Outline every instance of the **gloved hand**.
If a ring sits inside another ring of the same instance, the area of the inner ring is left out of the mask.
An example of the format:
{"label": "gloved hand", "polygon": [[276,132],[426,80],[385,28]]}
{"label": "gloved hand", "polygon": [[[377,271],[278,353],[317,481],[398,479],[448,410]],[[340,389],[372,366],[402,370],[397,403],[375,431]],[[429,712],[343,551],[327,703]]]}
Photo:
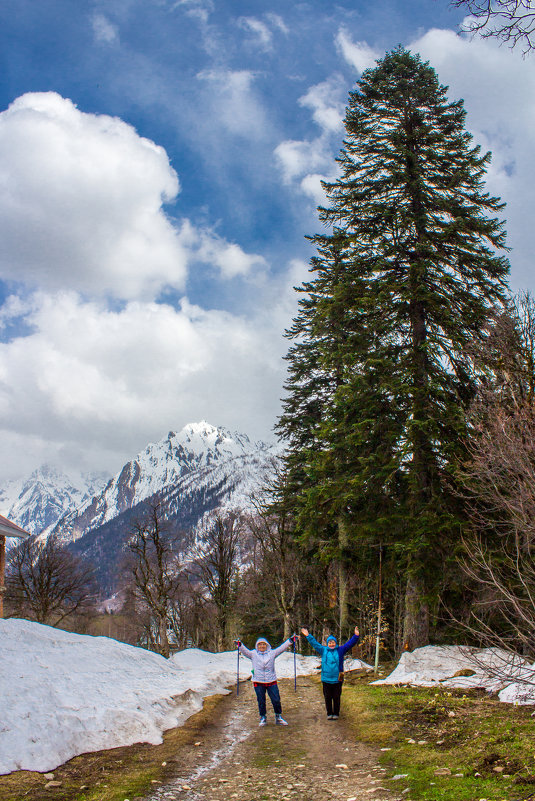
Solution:
{"label": "gloved hand", "polygon": [[240,640],[239,639],[235,639],[234,642],[234,646],[236,647],[240,647],[242,644]]}

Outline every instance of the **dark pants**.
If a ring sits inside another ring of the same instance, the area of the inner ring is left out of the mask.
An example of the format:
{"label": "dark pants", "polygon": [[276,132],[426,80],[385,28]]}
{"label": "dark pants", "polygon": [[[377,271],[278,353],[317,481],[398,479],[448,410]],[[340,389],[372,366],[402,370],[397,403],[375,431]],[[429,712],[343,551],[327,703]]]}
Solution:
{"label": "dark pants", "polygon": [[266,716],[266,690],[272,703],[275,714],[282,714],[282,709],[279,690],[277,684],[270,685],[262,684],[255,684],[255,690],[257,698],[259,711],[260,716]]}
{"label": "dark pants", "polygon": [[342,687],[342,683],[340,682],[332,683],[322,682],[327,715],[339,715]]}

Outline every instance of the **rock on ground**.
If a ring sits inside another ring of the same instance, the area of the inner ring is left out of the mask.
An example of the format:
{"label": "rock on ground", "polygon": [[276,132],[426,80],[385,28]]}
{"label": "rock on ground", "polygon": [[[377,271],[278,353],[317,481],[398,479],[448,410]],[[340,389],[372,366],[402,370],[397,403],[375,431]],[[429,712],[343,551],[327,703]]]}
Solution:
{"label": "rock on ground", "polygon": [[327,721],[320,684],[316,679],[307,677],[298,679],[298,692],[294,694],[293,681],[279,681],[283,706],[283,714],[290,726],[275,726],[273,712],[268,710],[268,726],[258,728],[258,713],[252,685],[248,682],[242,683],[239,697],[228,698],[218,708],[222,713],[206,727],[203,737],[191,748],[177,754],[177,775],[173,782],[158,788],[146,801],[272,801],[285,799],[289,801],[331,801],[335,799],[341,801],[394,801],[407,798],[407,794],[397,795],[384,777],[386,771],[377,763],[378,752],[360,743],[343,718],[343,695],[341,718],[337,721]]}

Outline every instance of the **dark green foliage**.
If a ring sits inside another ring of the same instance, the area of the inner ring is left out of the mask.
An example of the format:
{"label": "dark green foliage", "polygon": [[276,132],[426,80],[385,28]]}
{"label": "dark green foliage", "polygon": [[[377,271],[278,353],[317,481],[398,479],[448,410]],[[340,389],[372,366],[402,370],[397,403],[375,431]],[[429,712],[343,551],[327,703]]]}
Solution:
{"label": "dark green foliage", "polygon": [[432,67],[402,48],[386,55],[374,69],[366,71],[350,96],[345,121],[347,135],[339,159],[340,179],[324,186],[330,203],[319,214],[333,234],[312,237],[319,250],[311,265],[312,279],[302,287],[299,313],[288,333],[290,339],[288,393],[277,430],[289,443],[284,498],[294,513],[301,539],[315,545],[318,552],[354,566],[368,544],[395,543],[399,568],[407,573],[406,638],[412,647],[427,641],[430,603],[436,595],[438,575],[457,535],[462,516],[452,486],[452,467],[461,452],[466,429],[465,410],[473,396],[478,368],[470,355],[473,342],[480,338],[490,314],[503,304],[509,262],[496,252],[505,247],[503,225],[494,215],[503,205],[483,191],[483,178],[491,154],[481,154],[464,128],[465,114],[462,101],[450,103]]}

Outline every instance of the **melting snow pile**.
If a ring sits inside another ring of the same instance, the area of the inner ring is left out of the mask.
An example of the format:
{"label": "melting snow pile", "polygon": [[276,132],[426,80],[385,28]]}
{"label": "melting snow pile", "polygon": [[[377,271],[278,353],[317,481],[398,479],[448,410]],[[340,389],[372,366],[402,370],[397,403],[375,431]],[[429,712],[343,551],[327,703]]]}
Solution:
{"label": "melting snow pile", "polygon": [[499,692],[500,700],[511,703],[535,703],[535,666],[531,666],[521,657],[497,648],[480,649],[461,646],[426,646],[403,654],[394,670],[387,678],[374,682],[374,684],[401,684],[432,687],[439,685],[451,688],[483,688],[490,692]]}
{"label": "melting snow pile", "polygon": [[[2,700],[2,715],[0,719],[0,775],[21,769],[47,771],[82,753],[128,745],[138,742],[161,743],[164,730],[180,725],[202,707],[202,699],[209,695],[226,692],[236,681],[236,652],[212,653],[191,649],[180,652],[168,660],[154,653],[106,638],[77,635],[24,620],[0,620],[0,696]],[[277,659],[277,671],[280,678],[293,676],[293,654],[287,652]],[[296,662],[298,675],[314,673],[319,663],[318,658],[298,656]],[[240,658],[240,679],[250,676],[250,660]],[[367,666],[357,660],[346,660],[347,670]]]}

